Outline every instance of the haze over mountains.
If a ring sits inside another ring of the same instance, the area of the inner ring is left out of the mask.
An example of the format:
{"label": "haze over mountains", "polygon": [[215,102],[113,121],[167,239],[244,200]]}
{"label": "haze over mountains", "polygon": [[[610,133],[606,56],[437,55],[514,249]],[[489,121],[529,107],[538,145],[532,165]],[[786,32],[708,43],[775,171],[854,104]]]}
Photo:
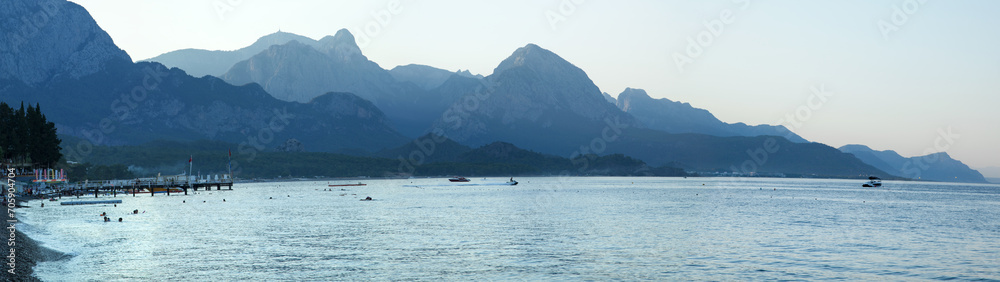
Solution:
{"label": "haze over mountains", "polygon": [[957,160],[953,159],[946,153],[936,153],[928,155],[906,158],[891,150],[877,151],[863,145],[846,145],[838,149],[844,152],[850,153],[869,164],[886,172],[896,176],[907,178],[938,181],[987,183],[983,175]]}
{"label": "haze over mountains", "polygon": [[237,50],[227,51],[216,50],[184,49],[170,52],[142,61],[159,62],[171,68],[176,67],[184,70],[192,76],[199,77],[210,75],[220,77],[238,62],[243,61],[275,45],[282,45],[292,41],[296,41],[305,44],[312,44],[314,48],[319,48],[319,42],[303,36],[279,31],[262,37],[249,46]]}
{"label": "haze over mountains", "polygon": [[[517,49],[486,77],[416,65],[395,67],[391,72],[365,57],[347,29],[317,41],[286,32],[265,36],[252,45],[235,51],[177,50],[140,63],[132,63],[79,5],[57,0],[53,6],[64,15],[20,40],[6,32],[0,53],[4,61],[0,74],[2,99],[9,103],[40,103],[62,134],[79,136],[98,144],[134,144],[156,140],[219,140],[240,144],[240,155],[276,149],[288,139],[298,139],[306,151],[372,153],[402,146],[409,140],[430,132],[442,134],[462,146],[475,147],[502,142],[541,153],[567,157],[583,172],[595,160],[580,156],[618,154],[637,158],[652,166],[668,165],[699,171],[851,177],[888,174],[858,158],[823,144],[811,143],[779,126],[722,123],[709,112],[666,99],[654,100],[641,90],[629,88],[615,100],[601,91],[584,71],[553,52],[531,43]],[[0,3],[4,19],[45,10],[33,1],[17,0]],[[4,30],[27,30],[21,21],[4,20]],[[185,66],[166,70],[158,61],[171,66]]]}
{"label": "haze over mountains", "polygon": [[627,88],[615,101],[617,106],[622,110],[636,117],[642,124],[648,128],[677,133],[699,133],[718,136],[758,136],[762,135],[781,136],[794,142],[802,143],[809,142],[780,125],[776,126],[766,125],[749,126],[743,123],[728,124],[719,120],[707,110],[695,108],[687,103],[676,102],[665,99],[653,99],[642,89]]}

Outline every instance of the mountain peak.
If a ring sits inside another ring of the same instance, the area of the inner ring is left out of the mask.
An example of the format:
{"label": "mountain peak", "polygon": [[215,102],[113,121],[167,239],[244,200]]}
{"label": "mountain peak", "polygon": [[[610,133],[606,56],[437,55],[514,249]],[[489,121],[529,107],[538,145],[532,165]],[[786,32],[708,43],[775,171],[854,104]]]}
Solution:
{"label": "mountain peak", "polygon": [[495,68],[493,74],[498,74],[510,69],[520,67],[526,67],[540,73],[563,73],[566,71],[576,72],[576,75],[587,76],[583,71],[551,51],[534,44],[529,44],[516,50]]}
{"label": "mountain peak", "polygon": [[274,45],[282,45],[291,41],[298,41],[301,43],[313,46],[316,46],[316,41],[301,35],[285,32],[279,30],[279,31],[258,38],[252,45],[240,49],[240,51],[244,51],[251,55],[258,53],[262,50],[264,50]]}
{"label": "mountain peak", "polygon": [[623,92],[619,94],[619,100],[621,100],[627,98],[633,98],[652,99],[645,90],[636,88],[626,88]]}
{"label": "mountain peak", "polygon": [[346,61],[352,60],[356,57],[360,57],[367,61],[356,42],[355,37],[346,29],[341,29],[333,36],[326,36],[319,41],[320,45],[320,51],[327,53],[330,57]]}
{"label": "mountain peak", "polygon": [[351,32],[347,29],[346,28],[342,28],[335,33],[334,38],[336,40],[348,40],[353,43],[354,41],[355,43],[355,38]]}

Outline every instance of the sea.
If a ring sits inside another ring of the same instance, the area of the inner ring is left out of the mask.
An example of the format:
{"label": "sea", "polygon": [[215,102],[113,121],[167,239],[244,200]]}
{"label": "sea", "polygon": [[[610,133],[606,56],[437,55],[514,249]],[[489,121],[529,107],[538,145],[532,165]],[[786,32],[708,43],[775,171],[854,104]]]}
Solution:
{"label": "sea", "polygon": [[[508,178],[473,178],[469,183],[451,183],[443,178],[384,180],[360,180],[367,186],[331,187],[360,181],[304,181],[237,184],[230,190],[177,194],[101,196],[101,199],[122,199],[121,205],[62,206],[50,201],[32,201],[29,208],[18,209],[19,229],[51,252],[60,254],[35,266],[34,274],[43,281],[206,281],[257,280],[298,281],[365,280],[843,280],[1000,280],[1000,185],[889,181],[881,188],[861,188],[862,180],[748,178],[543,177],[518,179],[519,186],[500,185]],[[107,213],[113,222],[104,222],[101,213]]]}

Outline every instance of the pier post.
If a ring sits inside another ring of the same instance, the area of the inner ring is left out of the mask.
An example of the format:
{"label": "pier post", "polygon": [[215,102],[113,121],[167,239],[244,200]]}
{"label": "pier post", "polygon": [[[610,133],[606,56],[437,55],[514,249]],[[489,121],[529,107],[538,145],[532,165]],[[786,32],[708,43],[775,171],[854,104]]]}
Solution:
{"label": "pier post", "polygon": [[100,187],[100,185],[96,186],[95,187],[95,198],[98,198],[99,191]]}

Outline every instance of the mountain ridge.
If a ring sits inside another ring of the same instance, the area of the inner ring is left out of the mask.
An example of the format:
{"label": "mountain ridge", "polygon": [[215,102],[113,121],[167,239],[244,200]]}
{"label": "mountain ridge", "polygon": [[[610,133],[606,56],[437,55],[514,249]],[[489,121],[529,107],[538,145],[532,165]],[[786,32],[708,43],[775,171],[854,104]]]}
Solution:
{"label": "mountain ridge", "polygon": [[865,162],[895,176],[923,180],[951,182],[988,183],[987,179],[978,171],[971,168],[960,161],[954,159],[945,152],[935,153],[926,155],[907,158],[891,150],[878,151],[864,145],[851,144],[840,147],[839,150],[853,155]]}
{"label": "mountain ridge", "polygon": [[296,34],[279,31],[259,38],[253,44],[234,50],[209,50],[189,48],[172,51],[150,58],[141,61],[161,63],[171,68],[179,68],[196,77],[201,77],[206,75],[221,76],[235,64],[263,51],[274,45],[280,45],[295,41],[319,48],[319,42],[310,38]]}
{"label": "mountain ridge", "polygon": [[672,133],[699,133],[725,137],[730,136],[759,136],[763,135],[780,136],[797,143],[807,143],[809,142],[782,126],[762,125],[751,126],[743,123],[725,123],[716,118],[713,114],[706,110],[694,107],[688,103],[675,102],[665,98],[653,99],[643,89],[626,88],[617,98],[617,106],[624,111],[634,116],[647,127]]}

